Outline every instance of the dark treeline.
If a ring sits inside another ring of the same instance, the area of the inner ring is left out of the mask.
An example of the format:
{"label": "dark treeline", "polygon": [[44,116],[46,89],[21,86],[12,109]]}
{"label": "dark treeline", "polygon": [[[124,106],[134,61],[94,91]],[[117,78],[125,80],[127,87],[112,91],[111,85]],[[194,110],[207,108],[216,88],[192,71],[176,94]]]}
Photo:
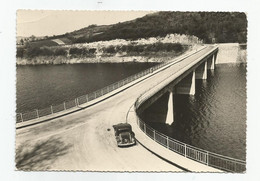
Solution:
{"label": "dark treeline", "polygon": [[67,52],[65,48],[53,48],[47,47],[43,46],[45,47],[17,47],[16,56],[16,57],[23,58],[33,58],[39,56],[66,56],[67,54]]}
{"label": "dark treeline", "polygon": [[[78,57],[82,58],[87,57],[95,57],[97,52],[96,48],[92,48],[80,47],[81,48],[75,47],[70,47],[72,48],[64,47],[27,47],[29,48],[23,47],[18,47],[17,50],[16,56],[20,58],[33,58],[39,56],[55,56]],[[155,44],[138,45],[128,44],[130,45],[114,46],[112,45],[107,47],[103,47],[100,51],[107,55],[114,55],[119,52],[124,52],[128,54],[128,55],[135,54],[144,54],[154,52],[173,52],[177,53],[181,52],[185,49],[184,45],[182,45],[178,43],[153,43]]]}
{"label": "dark treeline", "polygon": [[109,46],[105,48],[103,48],[103,52],[113,54],[119,52],[125,52],[129,54],[134,53],[143,53],[160,52],[170,52],[174,51],[175,52],[179,52],[183,51],[184,47],[184,46],[178,43],[164,43],[158,42],[153,44],[137,45],[132,45],[132,44],[120,46]]}
{"label": "dark treeline", "polygon": [[194,35],[201,39],[206,43],[228,43],[232,42],[245,43],[247,42],[247,21],[245,13],[231,12],[162,12],[157,12],[132,21],[120,23],[114,25],[110,27],[105,31],[99,34],[91,36],[87,36],[83,35],[80,37],[72,39],[74,43],[94,42],[95,41],[110,40],[119,38],[120,39],[128,39],[132,40],[140,38],[156,37],[158,36],[162,37],[168,34],[174,33],[181,34]]}

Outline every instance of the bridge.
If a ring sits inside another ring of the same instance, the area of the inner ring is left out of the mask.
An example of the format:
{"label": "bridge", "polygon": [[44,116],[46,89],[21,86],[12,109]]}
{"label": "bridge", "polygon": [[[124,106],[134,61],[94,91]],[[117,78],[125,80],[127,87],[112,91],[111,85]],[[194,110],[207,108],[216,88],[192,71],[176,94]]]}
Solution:
{"label": "bridge", "polygon": [[[41,110],[37,110],[22,114],[17,114],[16,133],[16,165],[18,169],[49,170],[99,171],[166,171],[181,172],[185,171],[202,172],[223,172],[221,171],[241,172],[245,170],[245,162],[220,155],[196,148],[168,137],[158,132],[147,125],[137,116],[147,107],[164,94],[169,92],[168,114],[167,115],[166,124],[172,124],[174,120],[173,110],[174,106],[172,99],[172,94],[195,94],[196,79],[207,79],[207,69],[214,69],[218,48],[217,46],[209,45],[192,51],[169,62],[161,64],[137,74],[90,94],[82,96],[73,100]],[[122,149],[117,147],[112,126],[122,122],[129,122],[132,126],[135,133],[138,144],[135,146]]]}

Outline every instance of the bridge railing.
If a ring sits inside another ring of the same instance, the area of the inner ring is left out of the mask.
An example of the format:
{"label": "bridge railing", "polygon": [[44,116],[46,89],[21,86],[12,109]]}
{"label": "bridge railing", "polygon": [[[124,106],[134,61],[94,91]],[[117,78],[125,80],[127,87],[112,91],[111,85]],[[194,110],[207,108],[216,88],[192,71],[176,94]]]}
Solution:
{"label": "bridge railing", "polygon": [[236,159],[218,154],[205,150],[195,147],[185,143],[181,142],[161,133],[157,131],[148,125],[137,116],[137,124],[142,131],[153,140],[166,148],[183,156],[191,159],[206,165],[219,169],[230,172],[235,172],[240,173],[245,171],[246,169],[246,162],[242,160]]}
{"label": "bridge railing", "polygon": [[197,50],[193,50],[172,60],[167,62],[161,63],[145,70],[131,76],[119,81],[105,87],[94,92],[78,97],[73,100],[65,101],[62,103],[55,105],[51,105],[50,107],[41,109],[35,109],[35,110],[23,113],[17,113],[16,116],[16,123],[24,122],[27,121],[41,118],[47,116],[54,115],[52,114],[60,113],[67,110],[78,107],[80,105],[87,103],[91,101],[107,94],[127,84],[147,75],[152,73],[157,70],[175,61],[184,59],[192,54],[205,48],[206,47],[201,47],[201,48]]}
{"label": "bridge railing", "polygon": [[84,95],[80,96],[73,100],[63,102],[63,103],[55,105],[52,105],[49,107],[41,109],[36,109],[32,111],[23,113],[17,113],[16,117],[16,121],[17,123],[31,120],[36,119],[47,116],[64,111],[65,111],[72,108],[78,107],[78,106],[89,102],[100,97],[113,91],[119,88],[142,77],[147,75],[160,68],[170,63],[171,62],[165,62],[152,67],[148,69],[133,75],[117,82],[107,86],[94,92]]}

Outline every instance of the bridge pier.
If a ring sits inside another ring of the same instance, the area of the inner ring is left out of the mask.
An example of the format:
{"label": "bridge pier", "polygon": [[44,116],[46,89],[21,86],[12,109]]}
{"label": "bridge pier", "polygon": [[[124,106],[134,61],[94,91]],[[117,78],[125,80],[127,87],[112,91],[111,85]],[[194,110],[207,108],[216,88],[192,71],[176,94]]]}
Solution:
{"label": "bridge pier", "polygon": [[215,56],[217,56],[213,54],[212,57],[212,59],[207,61],[209,62],[207,63],[208,65],[207,69],[214,70],[215,68],[215,64],[216,60],[215,62],[216,58]]}
{"label": "bridge pier", "polygon": [[191,95],[195,95],[195,71],[194,71],[191,73],[182,80],[181,81],[180,83],[176,85],[176,94],[182,94]]}
{"label": "bridge pier", "polygon": [[195,71],[196,79],[201,79],[206,80],[207,78],[207,61],[206,61],[203,63],[198,67],[197,68]]}
{"label": "bridge pier", "polygon": [[172,124],[174,121],[174,113],[173,98],[173,91],[171,90],[169,94],[168,107],[168,109],[166,119],[166,124],[171,125],[172,125]]}

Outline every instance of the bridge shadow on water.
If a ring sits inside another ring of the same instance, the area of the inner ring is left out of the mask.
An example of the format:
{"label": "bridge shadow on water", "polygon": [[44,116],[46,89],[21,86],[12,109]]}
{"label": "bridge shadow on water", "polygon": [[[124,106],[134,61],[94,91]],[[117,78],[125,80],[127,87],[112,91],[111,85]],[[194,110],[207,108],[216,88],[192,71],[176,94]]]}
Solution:
{"label": "bridge shadow on water", "polygon": [[169,93],[165,94],[143,111],[140,115],[143,121],[156,130],[170,137],[190,145],[212,152],[238,159],[245,160],[246,158],[246,69],[244,65],[238,65],[228,66],[224,65],[222,66],[218,66],[216,70],[212,71],[208,71],[208,80],[196,80],[196,92],[195,96],[174,94],[173,99],[174,123],[170,125],[165,124],[168,108]]}
{"label": "bridge shadow on water", "polygon": [[[188,102],[192,102],[194,101],[194,97],[193,96],[183,95],[173,96],[174,102],[174,123],[171,125],[166,124],[166,120],[168,108],[168,105],[169,93],[166,93],[162,96],[155,102],[146,109],[140,114],[141,119],[143,120],[149,125],[158,131],[170,137],[186,143],[189,144],[194,145],[192,144],[193,140],[190,136],[191,131],[192,133],[192,128],[193,124],[190,119],[187,119],[187,114],[189,114],[187,111],[187,106],[186,106]],[[175,106],[177,102],[178,106]]]}
{"label": "bridge shadow on water", "polygon": [[50,169],[50,166],[60,157],[66,154],[71,147],[73,145],[67,144],[66,144],[59,139],[61,138],[54,137],[50,137],[50,138],[46,140],[38,141],[35,143],[25,142],[20,145],[16,150],[16,154],[15,158],[16,164],[16,168],[19,170],[29,171],[36,170],[46,170]]}

